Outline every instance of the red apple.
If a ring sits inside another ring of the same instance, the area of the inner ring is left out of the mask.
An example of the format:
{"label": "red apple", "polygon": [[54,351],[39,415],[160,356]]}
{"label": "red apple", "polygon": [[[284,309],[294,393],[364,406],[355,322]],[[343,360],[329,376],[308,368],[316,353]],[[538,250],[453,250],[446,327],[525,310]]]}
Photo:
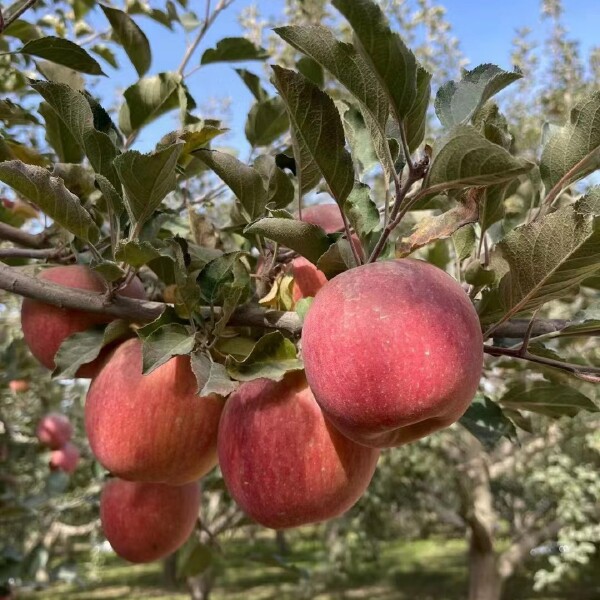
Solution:
{"label": "red apple", "polygon": [[458,283],[442,270],[420,260],[404,259],[367,264],[338,275],[322,288],[307,313],[302,332],[302,347],[307,379],[317,401],[332,423],[344,434],[359,443],[380,448],[401,445],[448,426],[460,418],[474,397],[481,376],[483,359],[483,342],[478,316],[469,299]]}
{"label": "red apple", "polygon": [[355,504],[367,487],[376,467],[379,451],[356,444],[339,433],[326,419],[317,404],[302,372],[288,373],[281,382],[259,379],[244,384],[228,398],[220,423],[218,443],[219,462],[227,488],[236,502],[249,516],[262,525],[276,529],[292,527],[325,520],[338,516]]}
{"label": "red apple", "polygon": [[25,392],[29,390],[29,383],[25,380],[11,380],[9,383],[9,389],[14,393],[21,393]]}
{"label": "red apple", "polygon": [[294,280],[292,288],[292,295],[294,302],[298,302],[302,298],[315,296],[327,281],[326,275],[312,263],[305,258],[300,256],[292,260],[291,267]]}
{"label": "red apple", "polygon": [[116,553],[123,558],[134,563],[144,563],[154,561],[169,555],[183,545],[193,530],[199,514],[200,502],[200,491],[199,484],[195,482],[182,486],[169,486],[164,484],[131,482],[113,478],[105,484],[100,497],[100,515],[103,532]]}
{"label": "red apple", "polygon": [[118,477],[135,481],[160,482],[178,485],[197,480],[217,464],[216,454],[218,425],[224,402],[219,396],[212,394],[206,397],[198,396],[196,379],[191,369],[189,356],[174,357],[147,376],[142,375],[141,341],[134,337],[119,346],[93,381],[88,393],[85,408],[85,426],[92,451],[102,465]]}
{"label": "red apple", "polygon": [[332,233],[344,231],[344,223],[338,205],[333,203],[321,204],[303,207],[302,211],[302,221],[316,225],[320,227],[327,233]]}
{"label": "red apple", "polygon": [[[70,309],[65,309],[43,303],[26,297],[22,303],[21,321],[25,342],[34,356],[48,369],[55,369],[54,356],[65,339],[75,333],[84,331],[94,326],[110,322],[111,318],[103,315]],[[56,266],[45,270],[38,275],[40,279],[68,287],[97,292],[105,292],[105,286],[99,274],[84,265]],[[81,367],[76,374],[77,377],[93,377],[106,359],[106,349],[96,360]],[[139,279],[134,278],[131,283],[119,293],[123,296],[142,299],[146,297],[144,289]]]}
{"label": "red apple", "polygon": [[64,415],[57,413],[49,413],[40,420],[36,430],[36,434],[40,443],[54,450],[62,447],[71,439],[73,431],[72,426],[68,418]]}
{"label": "red apple", "polygon": [[72,473],[76,470],[80,457],[80,453],[78,449],[74,444],[67,442],[62,448],[52,451],[49,465],[52,470],[59,469],[67,473]]}

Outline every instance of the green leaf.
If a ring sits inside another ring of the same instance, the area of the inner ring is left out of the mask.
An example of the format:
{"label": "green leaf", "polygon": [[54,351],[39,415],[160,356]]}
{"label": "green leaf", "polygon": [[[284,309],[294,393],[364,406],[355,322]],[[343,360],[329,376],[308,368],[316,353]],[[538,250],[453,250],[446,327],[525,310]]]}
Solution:
{"label": "green leaf", "polygon": [[201,60],[202,65],[218,62],[230,62],[256,60],[264,60],[269,56],[265,49],[254,45],[250,40],[240,37],[224,38],[218,41],[215,49],[207,49],[203,54]]}
{"label": "green leaf", "polygon": [[323,272],[329,280],[330,279],[347,270],[357,266],[348,240],[341,238],[330,246],[326,252],[322,254],[317,263],[317,268]]}
{"label": "green leaf", "polygon": [[289,121],[285,106],[280,97],[266,99],[255,103],[249,111],[246,123],[245,130],[246,137],[252,146],[268,146],[285,133],[289,127]]}
{"label": "green leaf", "polygon": [[600,250],[600,187],[595,187],[575,205],[565,207],[536,221],[517,228],[509,233],[498,245],[511,270],[501,279],[499,291],[503,306],[508,315],[514,315],[520,312],[534,310],[548,301],[567,295],[585,279],[596,273],[600,268],[598,257]]}
{"label": "green leaf", "polygon": [[175,188],[176,178],[176,165],[184,144],[179,142],[162,150],[148,154],[144,154],[131,150],[120,155],[115,159],[114,164],[125,191],[125,206],[132,221],[139,228],[152,214],[159,206],[164,198]]}
{"label": "green leaf", "polygon": [[262,87],[260,77],[249,71],[245,69],[235,69],[235,70],[257,101],[261,101],[267,99],[267,94],[266,90]]}
{"label": "green leaf", "polygon": [[115,253],[115,259],[124,262],[133,267],[138,268],[156,258],[160,258],[161,254],[149,241],[130,240],[126,241],[121,240],[117,246]]}
{"label": "green leaf", "polygon": [[26,125],[31,123],[35,124],[39,123],[36,117],[26,109],[8,99],[0,99],[0,121],[4,121],[7,126],[20,125]]}
{"label": "green leaf", "polygon": [[111,49],[103,44],[97,44],[90,47],[90,50],[102,58],[111,66],[116,69],[120,68],[116,59],[115,55]]}
{"label": "green leaf", "polygon": [[294,198],[294,187],[290,179],[283,170],[278,167],[274,158],[268,155],[261,155],[254,161],[254,167],[260,174],[263,180],[263,185],[267,195],[266,201],[268,207],[276,209],[283,209],[293,202]]}
{"label": "green leaf", "polygon": [[36,205],[46,214],[59,224],[76,236],[92,243],[98,240],[100,233],[98,228],[85,208],[81,205],[80,200],[65,187],[62,180],[53,176],[45,168],[25,164],[20,161],[7,161],[0,164],[0,180],[15,190],[21,195]]}
{"label": "green leaf", "polygon": [[92,166],[96,172],[106,177],[117,190],[120,186],[113,162],[118,152],[111,138],[105,133],[94,128],[94,116],[90,103],[83,94],[71,88],[67,85],[59,83],[37,81],[30,84],[38,92],[55,111],[73,137],[84,150]]}
{"label": "green leaf", "polygon": [[177,553],[177,577],[181,579],[191,577],[197,577],[209,568],[213,562],[214,558],[212,549],[208,546],[192,538],[192,541],[184,546],[181,551]]}
{"label": "green leaf", "polygon": [[299,316],[302,321],[303,322],[314,300],[314,297],[307,297],[299,299],[295,306],[295,311]]}
{"label": "green leaf", "polygon": [[102,70],[100,64],[82,48],[76,44],[66,39],[55,37],[45,37],[33,40],[26,43],[19,52],[26,55],[38,57],[67,67],[79,72],[95,75],[105,75]]}
{"label": "green leaf", "polygon": [[360,182],[356,182],[354,187],[347,200],[345,206],[344,211],[351,225],[361,240],[365,239],[368,235],[379,226],[380,220],[379,212],[376,205],[371,198],[369,186]]}
{"label": "green leaf", "polygon": [[231,356],[226,359],[226,370],[232,378],[239,381],[249,381],[263,377],[277,381],[281,380],[287,372],[300,370],[303,368],[302,361],[297,358],[295,345],[278,331],[274,331],[265,335],[257,341],[249,355],[244,360],[238,360]]}
{"label": "green leaf", "polygon": [[21,19],[17,19],[10,24],[2,33],[3,36],[8,36],[15,37],[24,43],[38,38],[42,36],[40,30],[33,24]]}
{"label": "green leaf", "polygon": [[129,15],[118,9],[106,6],[101,4],[100,6],[110,23],[113,30],[113,37],[121,44],[140,77],[146,74],[151,64],[151,51],[149,41],[144,33]]}
{"label": "green leaf", "polygon": [[370,171],[378,164],[379,160],[375,152],[371,138],[371,133],[364,120],[362,113],[356,108],[343,101],[339,101],[337,104],[339,108],[346,138],[348,142],[355,164],[360,166],[362,173],[366,173]]}
{"label": "green leaf", "polygon": [[473,225],[469,225],[459,229],[454,233],[452,235],[452,239],[457,259],[461,262],[470,256],[475,248],[477,238]]}
{"label": "green leaf", "polygon": [[338,41],[331,30],[323,26],[299,26],[281,27],[274,30],[279,36],[296,49],[310,57],[322,65],[359,100],[365,124],[371,136],[374,149],[389,179],[394,169],[394,162],[390,153],[386,135],[386,129],[389,113],[389,103],[376,75],[353,45]]}
{"label": "green leaf", "polygon": [[73,334],[64,340],[55,356],[56,367],[51,375],[56,378],[73,378],[81,366],[91,362],[97,358],[104,347],[130,334],[129,324],[123,320],[114,320],[105,327],[97,327]]}
{"label": "green leaf", "polygon": [[83,92],[85,87],[85,82],[84,78],[81,74],[74,70],[55,63],[44,61],[37,61],[36,64],[38,70],[48,81],[67,85],[74,90],[77,90]]}
{"label": "green leaf", "polygon": [[504,202],[505,198],[515,192],[520,180],[516,179],[515,180],[489,186],[484,191],[480,206],[480,211],[479,220],[483,234],[490,226],[504,218],[505,214],[505,209]]}
{"label": "green leaf", "polygon": [[243,277],[241,272],[238,270],[242,253],[237,251],[227,253],[208,262],[199,273],[197,277],[197,282],[200,287],[200,293],[202,298],[210,305],[219,305],[225,300],[230,287],[237,287]]}
{"label": "green leaf", "polygon": [[45,138],[49,145],[53,148],[61,162],[68,163],[79,163],[83,159],[84,153],[81,146],[65,126],[60,118],[51,106],[47,102],[42,102],[38,110],[44,119],[45,123]]}
{"label": "green leaf", "polygon": [[242,163],[232,155],[216,151],[202,149],[193,153],[219,176],[237,197],[249,222],[263,215],[267,201],[267,196],[261,175],[254,169]]}
{"label": "green leaf", "polygon": [[417,70],[417,94],[413,105],[410,111],[405,118],[404,125],[408,147],[412,153],[421,145],[425,137],[427,121],[427,115],[431,94],[431,83],[432,75],[422,67],[420,65]]}
{"label": "green leaf", "polygon": [[536,381],[520,383],[510,388],[500,400],[500,404],[508,408],[529,411],[545,415],[554,418],[565,416],[573,417],[583,410],[590,412],[599,412],[598,408],[591,400],[576,389],[554,382]]}
{"label": "green leaf", "polygon": [[316,265],[323,252],[327,251],[330,245],[329,239],[323,229],[315,225],[300,220],[276,217],[267,217],[259,220],[245,228],[245,234],[260,234],[297,252]]}
{"label": "green leaf", "polygon": [[543,150],[540,163],[540,170],[547,193],[561,181],[562,190],[568,187],[571,183],[588,175],[600,167],[600,91],[596,91],[583,99],[575,105],[571,111],[569,122],[550,137]]}
{"label": "green leaf", "polygon": [[417,62],[413,53],[407,47],[398,34],[392,32],[380,7],[371,0],[333,0],[332,4],[346,17],[352,27],[361,52],[371,66],[388,98],[391,110],[398,122],[402,121],[411,111],[417,100]]}
{"label": "green leaf", "polygon": [[176,73],[167,72],[143,78],[125,90],[124,95],[125,101],[119,112],[119,127],[124,134],[128,136],[167,112],[178,107],[180,102],[178,91],[181,84],[181,76]]}
{"label": "green leaf", "polygon": [[485,139],[474,127],[464,125],[460,125],[454,128],[435,145],[432,162],[427,180],[428,187],[433,187],[437,190],[459,188],[470,186],[486,186],[511,180],[533,168],[533,163],[514,157],[502,148]]}
{"label": "green leaf", "polygon": [[189,354],[193,350],[195,343],[195,336],[190,334],[185,326],[178,324],[167,324],[155,330],[146,337],[143,341],[142,349],[143,363],[143,374],[147,375],[170,360],[173,356]]}
{"label": "green leaf", "polygon": [[230,378],[224,365],[214,362],[209,355],[203,352],[194,352],[191,356],[191,365],[198,382],[198,394],[203,397],[213,394],[217,394],[226,397],[237,389],[238,383]]}
{"label": "green leaf", "polygon": [[325,81],[323,69],[319,62],[308,56],[304,56],[296,62],[296,67],[299,72],[321,89],[324,87]]}
{"label": "green leaf", "polygon": [[287,107],[294,134],[302,143],[319,169],[328,186],[330,192],[341,207],[354,186],[354,169],[350,155],[346,149],[343,129],[339,114],[332,99],[302,75],[273,65],[274,82]]}
{"label": "green leaf", "polygon": [[517,441],[516,429],[514,425],[504,414],[501,408],[487,397],[477,396],[459,421],[471,434],[479,440],[488,452],[494,449],[500,440],[504,437],[512,441]]}
{"label": "green leaf", "polygon": [[435,111],[440,121],[444,127],[449,128],[461,124],[466,124],[491,97],[512,83],[522,78],[522,74],[518,72],[508,72],[492,64],[482,64],[475,68],[465,72],[459,82],[451,81],[440,87],[437,93],[435,101]]}

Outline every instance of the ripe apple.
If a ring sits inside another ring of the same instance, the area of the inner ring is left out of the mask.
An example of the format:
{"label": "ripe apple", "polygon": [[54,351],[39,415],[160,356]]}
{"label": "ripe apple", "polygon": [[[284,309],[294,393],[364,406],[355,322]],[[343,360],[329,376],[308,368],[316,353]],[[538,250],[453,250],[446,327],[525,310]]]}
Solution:
{"label": "ripe apple", "polygon": [[[55,369],[54,358],[60,346],[65,339],[75,333],[84,331],[94,326],[110,322],[111,318],[103,315],[70,309],[65,309],[26,298],[22,302],[21,321],[25,341],[30,350],[43,366],[49,369]],[[68,287],[97,292],[105,291],[103,280],[99,274],[84,265],[69,265],[53,267],[45,270],[38,275],[40,279]],[[97,359],[81,367],[76,374],[77,377],[93,377],[106,359],[107,352],[106,348]],[[147,298],[140,279],[135,278],[119,294],[123,296],[142,299]]]}
{"label": "ripe apple", "polygon": [[37,427],[36,432],[39,442],[53,450],[61,448],[71,439],[73,432],[72,426],[69,420],[66,416],[59,413],[49,413],[40,420]]}
{"label": "ripe apple", "polygon": [[19,379],[21,380],[13,380],[9,381],[9,389],[14,393],[23,393],[29,390],[29,383],[25,380]]}
{"label": "ripe apple", "polygon": [[204,397],[198,396],[196,379],[191,369],[189,356],[176,356],[147,376],[142,376],[142,353],[140,339],[134,338],[126,341],[117,348],[93,381],[87,395],[85,407],[85,425],[91,449],[101,464],[115,475],[127,480],[165,483],[179,485],[197,480],[216,465],[217,439],[218,424],[224,403],[222,398],[214,394]]}
{"label": "ripe apple", "polygon": [[367,264],[340,274],[322,288],[307,313],[302,331],[302,347],[307,379],[317,401],[331,422],[344,434],[358,443],[381,448],[401,445],[448,426],[460,418],[474,397],[481,376],[483,360],[483,341],[478,317],[468,297],[457,282],[437,267],[419,260],[405,259]]}
{"label": "ripe apple", "polygon": [[328,204],[320,204],[303,207],[302,212],[302,221],[316,225],[320,227],[327,233],[340,232],[344,230],[344,224],[339,207],[333,202]]}
{"label": "ripe apple", "polygon": [[100,513],[101,523],[104,534],[116,553],[123,558],[134,563],[142,563],[154,561],[169,555],[182,545],[192,532],[199,514],[200,502],[200,490],[198,482],[194,482],[181,486],[169,486],[164,484],[131,482],[113,478],[104,485],[100,499]]}
{"label": "ripe apple", "polygon": [[367,487],[373,475],[379,455],[378,450],[356,444],[339,433],[328,421],[317,404],[302,372],[287,374],[281,382],[259,379],[245,383],[228,398],[219,426],[218,449],[219,462],[227,488],[238,505],[254,520],[267,527],[282,529],[325,520],[338,516],[355,504]]}
{"label": "ripe apple", "polygon": [[52,451],[49,465],[52,470],[59,469],[67,473],[72,473],[76,470],[80,457],[80,453],[77,447],[72,442],[67,442],[62,448]]}

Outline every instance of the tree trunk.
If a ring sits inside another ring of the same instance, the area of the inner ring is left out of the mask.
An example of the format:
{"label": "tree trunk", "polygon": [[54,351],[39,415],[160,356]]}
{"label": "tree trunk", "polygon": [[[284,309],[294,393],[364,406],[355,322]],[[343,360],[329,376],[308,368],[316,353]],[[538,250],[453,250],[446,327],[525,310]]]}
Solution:
{"label": "tree trunk", "polygon": [[497,558],[493,550],[486,551],[472,542],[469,551],[469,600],[500,600],[502,593],[503,581],[498,571]]}
{"label": "tree trunk", "polygon": [[210,600],[210,596],[216,579],[216,574],[214,568],[211,566],[206,569],[200,576],[188,578],[188,584],[190,591],[190,596],[192,600]]}
{"label": "tree trunk", "polygon": [[289,548],[284,530],[276,530],[276,543],[277,549],[279,554],[284,556],[289,554]]}

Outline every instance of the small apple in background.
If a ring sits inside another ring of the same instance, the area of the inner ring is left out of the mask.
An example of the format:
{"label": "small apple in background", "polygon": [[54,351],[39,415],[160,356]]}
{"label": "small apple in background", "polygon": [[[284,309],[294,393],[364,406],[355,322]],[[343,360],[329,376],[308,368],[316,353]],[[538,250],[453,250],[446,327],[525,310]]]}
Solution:
{"label": "small apple in background", "polygon": [[[103,315],[70,309],[64,309],[27,298],[22,303],[21,321],[24,339],[31,352],[43,366],[51,370],[55,368],[54,358],[60,346],[65,339],[75,333],[84,331],[94,326],[110,322],[111,318]],[[84,265],[68,265],[49,268],[40,272],[39,279],[68,287],[100,293],[106,291],[103,279],[94,271]],[[77,373],[76,377],[93,377],[102,365],[107,355],[108,350],[104,350],[98,358],[80,368]],[[143,300],[146,296],[142,283],[138,278],[134,278],[129,285],[119,292],[119,295]]]}
{"label": "small apple in background", "polygon": [[191,369],[189,356],[176,356],[148,375],[142,375],[142,355],[140,339],[132,338],[119,346],[93,381],[87,395],[85,407],[85,426],[92,451],[100,463],[116,476],[133,481],[161,482],[178,485],[199,479],[217,464],[217,433],[224,400],[215,394],[204,397],[197,395],[198,383]]}
{"label": "small apple in background", "polygon": [[317,401],[331,422],[344,434],[358,443],[380,448],[402,445],[450,425],[463,415],[475,395],[482,372],[483,356],[483,340],[478,316],[470,300],[459,284],[445,272],[430,264],[418,260],[405,259],[372,263],[344,272],[330,281],[319,291],[305,318],[302,334],[302,349],[307,379]]}
{"label": "small apple in background", "polygon": [[200,488],[198,483],[194,482],[181,486],[171,486],[154,483],[143,483],[112,479],[105,484],[100,496],[100,518],[104,534],[116,553],[123,558],[134,563],[144,563],[154,561],[169,555],[183,545],[193,530],[199,514],[200,504]]}
{"label": "small apple in background", "polygon": [[11,380],[9,383],[9,389],[14,393],[23,393],[28,391],[30,387],[28,382],[25,380],[19,379],[21,380]]}
{"label": "small apple in background", "polygon": [[73,429],[69,420],[66,416],[59,413],[49,413],[40,420],[36,430],[36,434],[40,443],[54,450],[62,448],[71,438],[73,433]]}
{"label": "small apple in background", "polygon": [[302,372],[287,373],[282,382],[260,379],[245,383],[228,398],[220,423],[218,443],[219,462],[227,488],[238,505],[253,519],[264,526],[277,529],[293,527],[326,520],[338,516],[355,504],[369,484],[375,469],[379,454],[378,450],[359,445],[346,438],[329,423],[317,404]]}
{"label": "small apple in background", "polygon": [[52,470],[61,470],[70,474],[76,470],[80,457],[80,453],[77,447],[72,442],[67,442],[62,448],[52,451],[49,465]]}

